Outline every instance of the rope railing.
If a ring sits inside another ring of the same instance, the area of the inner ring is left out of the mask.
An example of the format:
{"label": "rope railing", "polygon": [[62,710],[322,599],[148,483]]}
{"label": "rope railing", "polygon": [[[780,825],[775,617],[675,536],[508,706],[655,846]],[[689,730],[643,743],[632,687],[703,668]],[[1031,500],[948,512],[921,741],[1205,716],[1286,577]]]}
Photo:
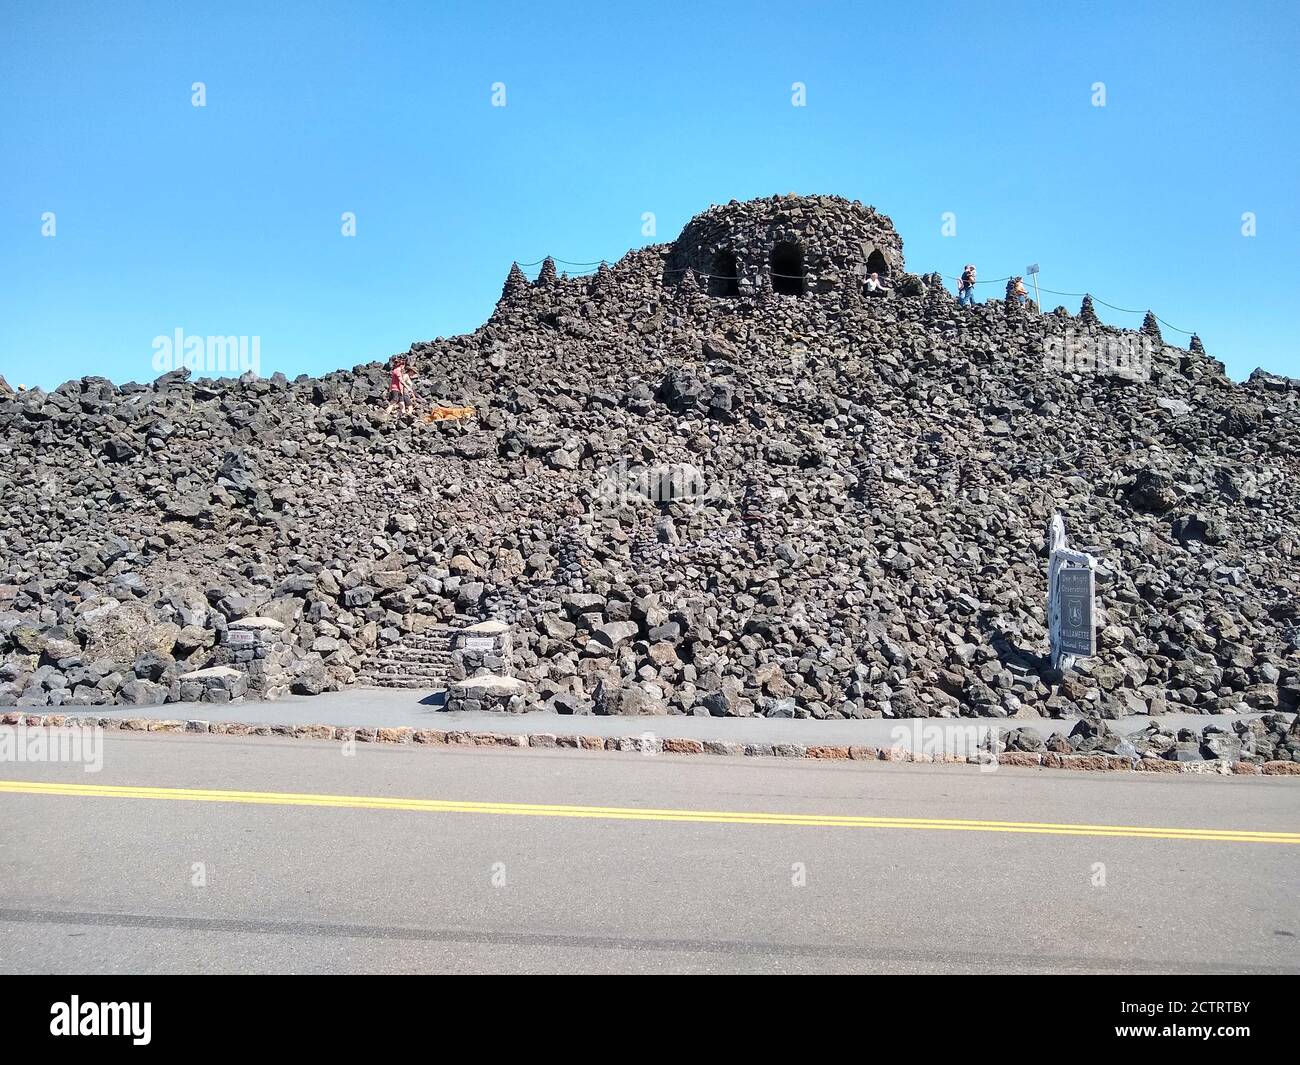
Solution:
{"label": "rope railing", "polygon": [[[708,279],[733,280],[739,280],[741,275],[730,275],[714,274],[688,267],[680,268],[665,268],[663,273],[684,273],[693,269],[697,276]],[[807,274],[788,274],[775,271],[769,271],[770,276],[790,279],[803,280],[807,278]]]}
{"label": "rope railing", "polygon": [[[1040,287],[1037,292],[1072,298],[1089,298],[1095,303],[1121,313],[1145,315],[1146,311],[1120,307],[1090,293],[1058,291]],[[587,276],[598,271],[601,266],[608,265],[608,260],[585,262],[573,262],[550,256],[534,262],[517,264],[522,268],[538,267],[548,259],[557,264],[575,267],[592,267],[596,268],[568,274],[572,277]],[[693,270],[698,277],[708,280],[738,281],[741,275],[727,275],[710,273],[699,269]],[[1154,318],[1165,327],[1183,335],[1194,336],[1195,332],[1175,326],[1151,311]],[[807,274],[788,274],[769,270],[769,276],[792,280],[807,280]],[[995,279],[977,279],[974,284],[1004,284],[1017,274]],[[666,268],[662,271],[666,274],[681,274],[693,269],[689,267]],[[949,275],[939,275],[948,281],[958,283],[962,279]]]}
{"label": "rope railing", "polygon": [[548,256],[540,260],[527,263],[517,263],[522,268],[527,268],[541,265],[549,257],[553,263],[569,266],[598,267],[608,262],[608,260],[604,260],[584,262],[573,262],[560,259],[552,256]]}
{"label": "rope railing", "polygon": [[[549,257],[553,263],[570,266],[594,266],[598,270],[601,265],[608,265],[608,259],[590,263],[581,263],[571,262],[553,257]],[[697,276],[708,279],[731,280],[739,280],[741,275],[731,275],[715,274],[696,269],[695,272]],[[806,278],[807,274],[788,274],[770,270],[770,276],[797,280]],[[687,267],[679,268],[664,268],[664,273],[673,274],[684,273],[693,268]],[[544,259],[528,263],[516,263],[523,269],[539,266],[547,260]],[[591,270],[586,270],[568,276],[581,276],[595,272]]]}
{"label": "rope railing", "polygon": [[[1064,292],[1041,287],[1037,291],[1044,293],[1075,298],[1089,297],[1093,302],[1122,313],[1138,314],[1145,315],[1146,311],[1119,307],[1089,293],[1077,292]],[[1195,335],[1194,331],[1189,331],[1172,325],[1159,316],[1151,312],[1157,321],[1176,332],[1190,336]],[[1004,283],[1017,274],[1004,278],[987,281],[976,280],[975,284],[994,283]],[[949,281],[959,282],[960,278],[943,275]]]}

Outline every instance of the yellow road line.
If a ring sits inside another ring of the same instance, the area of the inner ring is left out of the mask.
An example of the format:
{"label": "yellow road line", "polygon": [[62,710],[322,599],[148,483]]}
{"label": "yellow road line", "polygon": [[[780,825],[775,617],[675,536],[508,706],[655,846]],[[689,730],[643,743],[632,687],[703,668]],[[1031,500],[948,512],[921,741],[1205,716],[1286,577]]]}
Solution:
{"label": "yellow road line", "polygon": [[122,798],[358,809],[373,809],[431,813],[455,813],[668,822],[846,828],[893,828],[1151,839],[1177,839],[1213,842],[1246,842],[1300,844],[1300,832],[1270,832],[1254,830],[1103,825],[936,818],[918,818],[717,811],[485,802],[341,795],[10,781],[0,781],[0,793],[103,798]]}

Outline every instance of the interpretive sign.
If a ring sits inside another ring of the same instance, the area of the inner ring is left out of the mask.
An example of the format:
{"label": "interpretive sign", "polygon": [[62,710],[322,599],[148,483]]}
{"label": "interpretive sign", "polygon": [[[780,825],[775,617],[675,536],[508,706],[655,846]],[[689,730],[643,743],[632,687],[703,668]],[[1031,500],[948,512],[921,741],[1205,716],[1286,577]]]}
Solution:
{"label": "interpretive sign", "polygon": [[1075,656],[1092,656],[1097,652],[1094,615],[1095,559],[1089,554],[1068,549],[1063,519],[1059,514],[1053,516],[1048,527],[1047,536],[1049,552],[1048,579],[1048,622],[1053,668],[1069,669]]}
{"label": "interpretive sign", "polygon": [[1095,626],[1093,619],[1094,587],[1095,576],[1093,569],[1078,567],[1065,567],[1057,571],[1057,597],[1060,613],[1060,649],[1062,653],[1079,656],[1091,656],[1096,654]]}

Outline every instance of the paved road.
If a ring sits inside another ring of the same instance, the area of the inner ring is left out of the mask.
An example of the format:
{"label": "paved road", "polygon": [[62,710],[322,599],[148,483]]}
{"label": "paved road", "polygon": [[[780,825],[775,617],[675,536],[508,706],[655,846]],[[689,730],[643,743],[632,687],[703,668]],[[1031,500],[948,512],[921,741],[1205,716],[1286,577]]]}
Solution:
{"label": "paved road", "polygon": [[[1300,828],[1300,787],[1286,779],[1106,775],[868,763],[841,764],[524,749],[434,749],[360,745],[350,758],[334,743],[154,734],[109,734],[101,773],[56,764],[0,763],[0,879],[0,972],[847,971],[1300,971],[1300,845],[1217,835],[1231,831],[1296,833]],[[102,794],[31,793],[37,787],[65,792],[89,787]]]}

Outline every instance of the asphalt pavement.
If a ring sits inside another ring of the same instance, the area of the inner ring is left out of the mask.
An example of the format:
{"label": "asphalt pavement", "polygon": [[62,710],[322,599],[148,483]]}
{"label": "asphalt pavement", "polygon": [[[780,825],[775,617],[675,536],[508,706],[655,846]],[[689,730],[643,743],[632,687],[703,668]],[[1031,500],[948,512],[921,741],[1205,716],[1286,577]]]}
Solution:
{"label": "asphalt pavement", "polygon": [[529,749],[428,748],[272,739],[109,732],[100,773],[65,763],[0,762],[0,971],[7,972],[1011,972],[1300,972],[1300,787],[1289,778],[1220,778],[892,764],[713,758]]}

